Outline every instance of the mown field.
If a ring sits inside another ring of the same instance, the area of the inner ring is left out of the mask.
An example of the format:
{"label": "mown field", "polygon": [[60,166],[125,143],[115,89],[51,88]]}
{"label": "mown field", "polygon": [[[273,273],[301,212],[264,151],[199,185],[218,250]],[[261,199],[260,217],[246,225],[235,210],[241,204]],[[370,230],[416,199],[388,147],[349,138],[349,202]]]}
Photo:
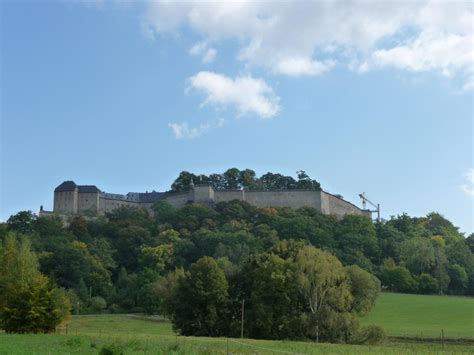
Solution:
{"label": "mown field", "polygon": [[[126,354],[216,354],[220,353],[259,354],[283,353],[296,354],[306,353],[339,354],[391,354],[474,353],[474,346],[461,343],[425,343],[405,341],[391,339],[381,346],[366,346],[323,344],[315,344],[310,342],[270,341],[241,339],[181,337],[174,335],[170,323],[147,320],[135,316],[119,315],[99,315],[95,316],[75,316],[68,327],[68,335],[12,335],[0,334],[0,354],[96,354],[104,347],[114,346]],[[406,335],[435,337],[439,335],[438,328],[441,324],[447,336],[457,334],[465,338],[473,338],[472,331],[474,327],[473,308],[473,299],[454,297],[420,296],[393,294],[382,294],[372,314],[361,320],[365,324],[378,324],[384,326],[389,334],[395,336]]]}
{"label": "mown field", "polygon": [[474,298],[447,296],[414,295],[408,294],[384,293],[380,295],[374,308],[369,315],[360,320],[363,325],[375,324],[383,326],[387,333],[392,336],[425,337],[440,337],[443,329],[444,336],[450,338],[474,338]]}

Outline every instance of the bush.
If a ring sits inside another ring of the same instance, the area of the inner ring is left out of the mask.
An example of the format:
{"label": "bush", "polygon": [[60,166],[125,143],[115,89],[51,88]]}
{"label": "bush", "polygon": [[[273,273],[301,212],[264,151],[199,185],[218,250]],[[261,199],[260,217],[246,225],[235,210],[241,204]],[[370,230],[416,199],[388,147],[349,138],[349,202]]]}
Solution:
{"label": "bush", "polygon": [[122,310],[120,306],[115,303],[111,304],[108,308],[109,312],[114,314],[118,313],[121,313]]}
{"label": "bush", "polygon": [[122,355],[124,354],[124,350],[122,346],[117,344],[107,344],[109,345],[104,345],[101,349],[99,353],[99,355]]}
{"label": "bush", "polygon": [[107,306],[105,299],[99,296],[98,296],[91,298],[91,306],[90,306],[93,311],[99,313],[103,311]]}
{"label": "bush", "polygon": [[355,343],[358,344],[362,344],[375,345],[383,343],[387,338],[385,330],[381,327],[376,325],[372,325],[362,328],[356,336]]}
{"label": "bush", "polygon": [[428,274],[423,273],[417,278],[418,280],[418,292],[422,294],[433,294],[437,292],[438,288],[438,283],[436,279],[430,275]]}

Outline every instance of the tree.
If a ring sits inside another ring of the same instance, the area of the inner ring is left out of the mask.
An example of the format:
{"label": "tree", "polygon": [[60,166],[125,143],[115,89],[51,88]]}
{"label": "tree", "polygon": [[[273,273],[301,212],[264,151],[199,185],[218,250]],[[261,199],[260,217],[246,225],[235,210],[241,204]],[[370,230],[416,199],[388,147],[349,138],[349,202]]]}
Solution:
{"label": "tree", "polygon": [[142,247],[139,256],[139,260],[140,266],[144,268],[148,268],[159,274],[163,272],[165,268],[170,262],[173,256],[173,244],[164,244],[154,247],[150,247],[146,246]]}
{"label": "tree", "polygon": [[418,276],[418,291],[423,294],[431,294],[435,293],[438,289],[438,284],[436,279],[429,274],[423,273],[422,274]]}
{"label": "tree", "polygon": [[[254,258],[242,271],[243,281],[241,287],[243,291],[241,297],[245,300],[246,310],[245,330],[249,337],[255,338],[276,339],[295,338],[302,333],[301,329],[302,325],[299,318],[301,311],[301,306],[298,302],[299,295],[298,290],[299,286],[295,268],[291,260],[286,260],[279,256],[265,253]],[[239,299],[234,310],[234,318],[239,320],[241,299]]]}
{"label": "tree", "polygon": [[223,174],[224,180],[224,185],[225,189],[230,190],[238,189],[239,188],[240,176],[241,173],[239,169],[235,168],[230,168]]}
{"label": "tree", "polygon": [[8,333],[43,333],[53,331],[57,325],[68,320],[70,307],[69,301],[62,290],[53,287],[48,278],[39,272],[37,259],[35,254],[31,252],[29,242],[24,239],[18,244],[15,235],[9,235],[6,240],[0,259],[0,302],[0,327]]}
{"label": "tree", "polygon": [[393,260],[389,258],[390,259],[385,259],[383,264],[380,269],[380,278],[382,285],[386,287],[392,291],[401,292],[411,292],[416,291],[417,287],[416,281],[415,281],[410,273],[405,267],[397,266]]}
{"label": "tree", "polygon": [[371,270],[373,261],[378,261],[379,249],[376,237],[376,232],[375,227],[371,220],[367,216],[347,215],[337,225],[335,238],[338,240],[338,246],[336,254],[342,262],[346,265],[356,264],[365,269]]}
{"label": "tree", "polygon": [[247,189],[251,189],[255,187],[256,183],[256,172],[250,169],[246,169],[241,171],[240,172],[239,179],[239,183],[242,188]]}
{"label": "tree", "polygon": [[173,306],[172,313],[173,328],[178,331],[183,335],[208,336],[217,336],[226,334],[227,318],[226,314],[228,301],[228,284],[223,271],[219,267],[216,261],[210,257],[203,257],[191,266],[189,271],[184,278],[179,280],[177,289],[176,300]]}
{"label": "tree", "polygon": [[424,272],[429,272],[435,263],[435,251],[432,244],[430,240],[426,238],[417,237],[417,238],[408,239],[401,244],[400,258],[405,264],[408,269],[414,274],[418,275]]}
{"label": "tree", "polygon": [[165,276],[158,279],[153,285],[154,290],[158,296],[161,301],[159,308],[161,314],[167,316],[171,318],[172,317],[177,306],[177,302],[180,283],[184,281],[185,275],[184,268],[178,268],[171,272]]}
{"label": "tree", "polygon": [[380,264],[382,259],[391,258],[398,262],[400,255],[400,246],[406,237],[403,233],[394,227],[394,226],[387,223],[377,223],[376,227],[377,233],[377,239],[379,244],[380,252],[380,256],[381,260],[379,262]]}
{"label": "tree", "polygon": [[468,275],[463,267],[457,264],[448,266],[448,273],[450,280],[449,289],[455,293],[460,294],[464,294],[465,291],[468,285]]}
{"label": "tree", "polygon": [[298,180],[295,186],[299,189],[303,189],[320,191],[321,190],[320,183],[315,180],[313,180],[307,175],[305,171],[301,170],[296,172],[298,173],[297,174]]}
{"label": "tree", "polygon": [[349,281],[353,298],[352,309],[355,312],[360,315],[365,315],[372,309],[374,305],[381,288],[379,280],[374,276],[356,265],[352,265],[345,268]]}
{"label": "tree", "polygon": [[30,234],[33,230],[33,226],[34,222],[38,217],[30,211],[21,211],[16,214],[8,218],[7,223],[8,227],[13,231],[24,234]]}
{"label": "tree", "polygon": [[172,184],[171,187],[171,191],[174,192],[185,192],[189,191],[189,187],[192,180],[195,184],[197,181],[197,176],[191,173],[183,170]]}
{"label": "tree", "polygon": [[466,243],[469,248],[472,254],[473,252],[474,254],[474,233],[471,233],[466,239]]}
{"label": "tree", "polygon": [[434,235],[440,235],[444,237],[451,237],[458,238],[462,236],[459,233],[458,227],[455,227],[450,221],[445,218],[441,214],[434,212],[430,212],[426,217],[426,221],[424,224],[426,229],[430,231]]}
{"label": "tree", "polygon": [[435,263],[434,267],[433,276],[437,279],[438,287],[438,292],[441,294],[447,291],[450,280],[447,270],[448,261],[446,256],[444,243],[444,239],[435,237],[433,237],[432,240],[434,246],[435,256]]}
{"label": "tree", "polygon": [[300,290],[303,295],[306,302],[306,309],[309,314],[307,326],[308,331],[307,335],[318,340],[321,338],[329,341],[348,340],[350,334],[356,330],[356,325],[354,316],[350,314],[353,298],[346,273],[340,261],[334,256],[328,253],[313,247],[308,246],[301,249],[296,257],[295,261],[299,280]]}
{"label": "tree", "polygon": [[153,204],[152,208],[155,214],[155,218],[158,222],[163,223],[173,223],[174,219],[176,215],[176,210],[168,201],[164,200],[158,200]]}

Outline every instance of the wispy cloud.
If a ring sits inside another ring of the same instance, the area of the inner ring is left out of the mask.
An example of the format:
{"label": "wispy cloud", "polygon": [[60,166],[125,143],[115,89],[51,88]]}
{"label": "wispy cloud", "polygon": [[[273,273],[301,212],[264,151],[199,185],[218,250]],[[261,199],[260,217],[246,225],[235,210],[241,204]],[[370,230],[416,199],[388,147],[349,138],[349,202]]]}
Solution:
{"label": "wispy cloud", "polygon": [[174,134],[176,139],[193,139],[198,137],[212,130],[223,126],[226,120],[223,119],[218,119],[217,122],[212,123],[206,122],[208,123],[203,123],[196,127],[190,127],[187,122],[175,123],[169,123],[168,125],[172,130]]}
{"label": "wispy cloud", "polygon": [[216,57],[218,51],[214,48],[210,48],[206,42],[200,42],[196,44],[189,50],[189,54],[190,54],[194,56],[200,56],[203,63],[210,63],[214,61]]}
{"label": "wispy cloud", "polygon": [[472,168],[471,168],[464,174],[463,175],[466,181],[467,181],[465,184],[461,185],[461,189],[467,194],[470,196],[474,197],[474,169]]}
{"label": "wispy cloud", "polygon": [[290,76],[315,75],[320,75],[332,69],[335,64],[335,62],[331,60],[323,61],[311,60],[307,58],[303,57],[289,57],[281,60],[276,64],[275,70],[277,73],[284,74]]}
{"label": "wispy cloud", "polygon": [[236,109],[239,115],[250,114],[254,114],[261,118],[266,119],[274,116],[280,111],[279,101],[279,97],[275,95],[274,91],[264,80],[254,78],[250,75],[231,78],[221,74],[207,71],[202,71],[189,78],[189,82],[188,91],[197,91],[205,94],[205,99],[202,105],[209,105],[217,107],[231,107]]}
{"label": "wispy cloud", "polygon": [[[165,0],[152,2],[148,5],[145,24],[156,34],[179,31],[183,28],[189,29],[201,37],[206,46],[222,44],[225,40],[237,41],[239,47],[237,59],[249,67],[263,67],[274,73],[292,76],[319,75],[331,70],[336,62],[360,73],[365,73],[375,69],[388,67],[411,72],[431,71],[440,73],[447,78],[459,77],[465,89],[473,88],[471,82],[474,74],[473,39],[474,5],[470,2],[415,1],[411,2],[318,1],[293,3],[285,2],[246,1],[200,2],[196,1],[174,2]],[[214,55],[203,50],[200,54],[202,59],[211,60]]]}

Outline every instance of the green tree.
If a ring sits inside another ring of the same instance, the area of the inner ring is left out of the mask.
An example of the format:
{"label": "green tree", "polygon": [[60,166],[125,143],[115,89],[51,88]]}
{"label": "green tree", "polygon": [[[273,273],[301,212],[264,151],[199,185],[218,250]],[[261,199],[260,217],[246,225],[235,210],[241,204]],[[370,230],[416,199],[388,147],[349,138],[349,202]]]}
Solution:
{"label": "green tree", "polygon": [[[242,298],[246,300],[246,311],[245,329],[247,336],[255,338],[274,339],[294,338],[301,334],[301,326],[299,316],[301,312],[301,306],[298,302],[298,282],[295,268],[291,260],[286,260],[274,254],[262,254],[257,257],[242,271],[244,281]],[[241,298],[235,308],[234,318],[239,320]]]}
{"label": "green tree", "polygon": [[437,292],[438,290],[438,283],[436,279],[429,274],[423,273],[422,274],[418,276],[418,291],[423,294],[432,294]]}
{"label": "green tree", "polygon": [[246,169],[241,171],[240,172],[239,179],[239,183],[242,188],[247,189],[252,189],[255,187],[256,183],[256,172],[250,169]]}
{"label": "green tree", "polygon": [[440,237],[433,237],[432,240],[434,247],[435,262],[434,265],[433,276],[437,279],[438,287],[438,293],[442,294],[447,291],[448,286],[450,282],[450,279],[447,268],[448,266],[448,260],[446,256],[444,239]]}
{"label": "green tree", "polygon": [[296,172],[298,173],[297,174],[298,180],[296,184],[296,188],[301,189],[314,190],[319,191],[321,190],[320,183],[315,180],[313,180],[307,175],[305,171],[301,170]]}
{"label": "green tree", "polygon": [[230,168],[223,174],[224,180],[224,185],[225,189],[229,190],[238,189],[240,186],[240,175],[241,173],[239,169],[235,168]]}
{"label": "green tree", "polygon": [[384,262],[380,269],[380,273],[379,274],[382,285],[388,288],[389,290],[399,292],[412,292],[416,291],[417,287],[416,280],[413,278],[408,269],[400,266],[397,266],[391,258],[384,260]]}
{"label": "green tree", "polygon": [[172,184],[171,187],[171,191],[174,192],[185,192],[189,191],[189,187],[192,180],[195,184],[197,181],[197,176],[191,173],[183,170]]}
{"label": "green tree", "polygon": [[336,254],[345,265],[357,264],[361,267],[370,271],[372,268],[372,263],[379,260],[379,248],[376,236],[376,229],[370,218],[365,216],[351,215],[346,215],[338,224],[336,228],[336,233],[335,237],[338,243],[338,246]]}
{"label": "green tree", "polygon": [[152,208],[154,212],[156,220],[161,223],[173,223],[176,216],[176,210],[168,201],[164,200],[158,200],[153,204]]}
{"label": "green tree", "polygon": [[379,280],[374,276],[356,265],[352,265],[344,268],[349,279],[351,291],[353,297],[352,310],[361,315],[367,314],[373,307],[377,298],[381,288]]}
{"label": "green tree", "polygon": [[453,293],[460,294],[464,294],[465,291],[468,285],[468,275],[463,267],[458,264],[448,265],[448,274],[450,279],[449,288]]}
{"label": "green tree", "polygon": [[465,241],[471,252],[472,253],[474,253],[474,233],[471,233],[466,239]]}
{"label": "green tree", "polygon": [[349,314],[353,300],[353,297],[350,291],[350,285],[344,269],[340,261],[334,256],[328,253],[313,247],[308,246],[301,249],[296,257],[297,274],[299,279],[300,290],[304,297],[307,311],[309,313],[307,326],[308,335],[315,338],[317,340],[322,339],[330,341],[336,341],[341,338],[347,338],[348,333],[355,331],[354,326],[354,317]]}
{"label": "green tree", "polygon": [[228,284],[223,271],[219,267],[216,261],[210,257],[203,257],[191,266],[189,271],[184,278],[179,280],[176,297],[177,298],[173,305],[172,316],[173,328],[183,335],[208,336],[217,336],[226,334],[227,321],[228,289]]}
{"label": "green tree", "polygon": [[49,280],[38,271],[38,263],[35,254],[31,252],[29,242],[24,239],[18,244],[14,235],[10,235],[6,240],[0,259],[0,302],[0,327],[8,333],[43,333],[53,331],[57,325],[68,320],[70,307],[68,300],[62,290],[53,287]]}
{"label": "green tree", "polygon": [[33,230],[34,222],[38,217],[31,211],[21,211],[16,214],[8,218],[7,223],[8,227],[13,231],[24,234],[30,234]]}
{"label": "green tree", "polygon": [[142,268],[148,268],[159,274],[163,272],[170,263],[173,257],[173,244],[164,244],[157,246],[153,247],[147,246],[142,247],[139,256],[139,263]]}
{"label": "green tree", "polygon": [[408,239],[401,244],[400,258],[405,264],[408,269],[414,274],[418,275],[424,272],[429,272],[435,263],[435,251],[433,246],[430,240],[426,238],[417,237],[417,238]]}

